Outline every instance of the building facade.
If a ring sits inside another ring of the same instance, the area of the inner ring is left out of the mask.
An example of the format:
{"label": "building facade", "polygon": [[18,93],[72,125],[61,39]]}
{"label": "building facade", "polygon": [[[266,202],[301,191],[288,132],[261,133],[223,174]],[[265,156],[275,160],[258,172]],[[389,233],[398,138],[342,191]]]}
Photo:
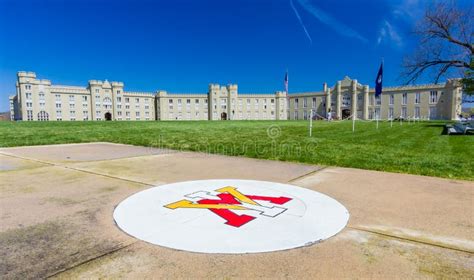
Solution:
{"label": "building facade", "polygon": [[154,92],[133,92],[125,91],[123,82],[114,82],[90,80],[86,87],[54,85],[48,80],[37,79],[35,72],[17,72],[16,95],[10,97],[10,110],[12,120],[36,121],[62,121],[115,120],[119,121],[186,120],[289,120],[308,119],[312,116],[326,117],[330,111],[333,118],[342,119],[350,118],[363,119],[417,118],[422,119],[455,119],[461,112],[461,88],[457,80],[449,80],[444,84],[385,88],[380,98],[375,98],[373,89],[347,77],[337,83],[332,88],[324,84],[322,92],[314,92],[296,93],[288,95],[280,90],[273,93],[239,93],[237,85],[231,84],[224,86],[217,84],[210,84],[207,93],[171,93],[161,90]]}
{"label": "building facade", "polygon": [[337,82],[333,87],[329,87],[324,83],[322,91],[290,94],[290,119],[308,119],[312,111],[315,116],[327,117],[329,111],[335,119],[360,119],[365,120],[380,119],[385,120],[398,118],[409,119],[432,119],[455,120],[461,113],[462,88],[458,79],[452,79],[442,84],[436,84],[394,87],[383,87],[383,92],[379,97],[375,97],[375,90],[361,84],[357,80],[346,77],[342,80]]}

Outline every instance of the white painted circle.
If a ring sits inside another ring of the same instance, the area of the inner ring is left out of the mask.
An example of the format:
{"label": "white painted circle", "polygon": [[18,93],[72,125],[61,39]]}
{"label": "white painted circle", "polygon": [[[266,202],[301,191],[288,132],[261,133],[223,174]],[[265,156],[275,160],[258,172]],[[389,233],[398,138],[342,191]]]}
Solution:
{"label": "white painted circle", "polygon": [[344,206],[330,197],[320,193],[291,185],[263,181],[241,180],[202,180],[169,184],[151,188],[137,193],[122,201],[116,208],[113,215],[118,226],[129,235],[150,243],[180,250],[205,253],[246,253],[269,252],[294,248],[312,244],[331,237],[343,229],[348,221],[350,215]]}

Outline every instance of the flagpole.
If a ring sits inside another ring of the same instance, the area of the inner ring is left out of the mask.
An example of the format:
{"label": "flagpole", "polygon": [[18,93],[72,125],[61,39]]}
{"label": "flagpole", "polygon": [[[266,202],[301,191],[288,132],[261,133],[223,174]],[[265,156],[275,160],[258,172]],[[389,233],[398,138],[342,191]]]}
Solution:
{"label": "flagpole", "polygon": [[352,131],[355,132],[355,119],[353,115],[352,118],[353,122],[352,127]]}
{"label": "flagpole", "polygon": [[[377,100],[381,100],[381,95],[383,91],[382,89],[383,79],[383,71],[384,59],[382,56],[382,60],[375,82],[375,102],[378,103]],[[379,114],[381,113],[376,111],[378,110],[375,110],[376,124],[376,128],[378,131],[379,127]],[[380,110],[382,108],[378,108],[380,112]]]}
{"label": "flagpole", "polygon": [[376,117],[376,129],[380,128],[379,127],[379,116],[377,115],[379,115],[377,112]]}

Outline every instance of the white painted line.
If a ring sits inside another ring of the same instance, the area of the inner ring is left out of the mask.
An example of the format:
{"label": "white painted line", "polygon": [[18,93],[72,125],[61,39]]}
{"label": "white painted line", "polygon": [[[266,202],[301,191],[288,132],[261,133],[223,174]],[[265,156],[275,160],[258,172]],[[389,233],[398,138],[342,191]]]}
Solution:
{"label": "white painted line", "polygon": [[137,238],[153,244],[180,250],[205,253],[247,253],[268,252],[295,248],[315,243],[327,239],[342,230],[348,222],[349,214],[346,208],[334,199],[320,193],[291,185],[263,181],[237,180],[213,180],[191,181],[164,185],[148,189],[135,194],[122,201],[114,211],[114,218],[118,226],[127,233]]}

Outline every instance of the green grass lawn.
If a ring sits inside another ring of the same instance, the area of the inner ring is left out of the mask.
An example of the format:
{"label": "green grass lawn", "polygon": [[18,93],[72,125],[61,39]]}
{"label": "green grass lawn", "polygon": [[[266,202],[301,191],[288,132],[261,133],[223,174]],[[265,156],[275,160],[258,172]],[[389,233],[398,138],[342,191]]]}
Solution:
{"label": "green grass lawn", "polygon": [[380,128],[376,130],[374,122],[356,122],[356,132],[352,133],[352,122],[314,122],[312,139],[308,135],[308,121],[198,121],[165,122],[0,122],[0,146],[4,147],[102,141],[147,146],[206,152],[247,157],[366,169],[408,173],[451,178],[474,180],[474,136],[453,136],[441,135],[444,122],[402,123],[394,123],[392,128],[388,122],[380,122]]}

